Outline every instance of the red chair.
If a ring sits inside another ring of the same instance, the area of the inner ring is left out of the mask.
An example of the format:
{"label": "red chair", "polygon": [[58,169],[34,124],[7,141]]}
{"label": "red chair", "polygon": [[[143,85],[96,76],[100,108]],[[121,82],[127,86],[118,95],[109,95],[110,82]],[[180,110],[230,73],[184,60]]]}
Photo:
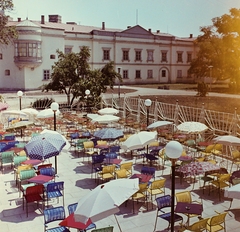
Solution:
{"label": "red chair", "polygon": [[42,185],[34,185],[36,186],[32,186],[25,189],[27,190],[23,193],[23,211],[24,209],[24,204],[26,200],[26,208],[27,218],[28,216],[28,203],[35,202],[39,203],[39,201],[42,201],[43,208],[44,206],[44,186]]}
{"label": "red chair", "polygon": [[38,165],[36,173],[39,174],[40,174],[40,169],[45,168],[50,168],[53,166],[51,165],[53,164],[50,163],[46,164]]}

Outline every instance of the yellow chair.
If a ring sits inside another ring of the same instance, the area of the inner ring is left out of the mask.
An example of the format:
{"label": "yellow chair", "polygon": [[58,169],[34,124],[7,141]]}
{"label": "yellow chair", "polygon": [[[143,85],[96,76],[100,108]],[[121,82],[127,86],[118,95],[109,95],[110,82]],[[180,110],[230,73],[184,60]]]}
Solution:
{"label": "yellow chair", "polygon": [[102,181],[107,180],[113,179],[115,176],[115,165],[110,165],[106,166],[103,166],[102,171],[98,172],[98,175],[101,180],[102,178]]}
{"label": "yellow chair", "polygon": [[147,146],[152,147],[158,147],[159,145],[159,141],[155,141],[153,142],[152,142]]}
{"label": "yellow chair", "polygon": [[[175,194],[176,200],[176,202],[180,202],[193,203],[202,204],[202,202],[197,201],[193,201],[192,198],[191,192],[189,191],[182,191],[184,192],[179,192]],[[200,215],[196,214],[186,214],[188,213],[184,214],[188,217],[188,223],[190,219],[190,218],[194,217],[198,217]]]}
{"label": "yellow chair", "polygon": [[240,152],[237,150],[235,150],[231,152],[232,158],[232,163],[231,167],[230,172],[232,172],[233,165],[235,164],[237,166],[237,170],[238,170],[240,163]]}
{"label": "yellow chair", "polygon": [[[94,142],[92,141],[87,141],[83,142],[84,149],[84,153],[88,155],[88,163],[89,161],[89,157],[95,153],[94,148]],[[83,156],[83,160],[84,162],[84,158]]]}
{"label": "yellow chair", "polygon": [[207,224],[207,220],[208,222],[209,218],[204,218],[206,219],[202,219],[196,222],[189,226],[187,226],[183,229],[180,229],[181,232],[188,231],[199,232],[206,231]]}
{"label": "yellow chair", "polygon": [[115,171],[116,177],[116,179],[127,178],[128,177],[128,173],[126,169],[119,169],[121,170],[117,170]]}
{"label": "yellow chair", "polygon": [[136,193],[132,195],[133,207],[133,213],[135,212],[134,209],[134,201],[136,200],[137,202],[137,204],[139,199],[144,199],[144,205],[147,198],[147,194],[146,194],[148,183],[142,183],[140,184],[139,185],[139,189]]}
{"label": "yellow chair", "polygon": [[98,140],[97,143],[97,145],[107,145],[107,141],[102,140]]}
{"label": "yellow chair", "polygon": [[[221,200],[221,190],[225,188],[230,186],[229,180],[230,182],[230,176],[232,175],[228,174],[219,174],[217,177],[217,179],[210,182],[211,186],[213,186],[217,187],[219,195],[219,200]],[[210,194],[210,187],[209,189],[209,196]]]}
{"label": "yellow chair", "polygon": [[16,186],[17,186],[19,179],[19,175],[22,170],[28,170],[32,169],[32,165],[21,165],[19,166],[14,170],[15,174],[14,178],[16,182]]}
{"label": "yellow chair", "polygon": [[161,194],[163,193],[165,196],[165,186],[166,180],[167,179],[163,178],[159,180],[154,180],[149,186],[147,190],[148,194],[149,193],[151,197],[151,203],[152,201],[152,197],[154,194],[156,200],[156,195]]}
{"label": "yellow chair", "polygon": [[122,163],[120,166],[120,170],[123,169],[125,169],[127,174],[127,176],[131,176],[132,174],[132,172],[133,162],[125,162],[127,163]]}
{"label": "yellow chair", "polygon": [[208,218],[207,224],[206,231],[213,232],[220,231],[224,230],[226,232],[226,229],[225,220],[227,212],[223,212],[225,213],[219,213],[219,214],[214,216],[209,219]]}

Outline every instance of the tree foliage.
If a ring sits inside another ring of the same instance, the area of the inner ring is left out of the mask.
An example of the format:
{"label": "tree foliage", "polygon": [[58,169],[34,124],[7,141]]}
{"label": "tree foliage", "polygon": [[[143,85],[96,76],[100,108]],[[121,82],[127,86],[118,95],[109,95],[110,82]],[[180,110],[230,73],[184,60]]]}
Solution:
{"label": "tree foliage", "polygon": [[9,16],[6,15],[7,10],[8,11],[12,11],[14,6],[12,0],[0,0],[0,37],[0,44],[8,44],[13,40],[11,39],[17,38],[17,33],[15,27],[11,26],[7,26]]}
{"label": "tree foliage", "polygon": [[195,40],[196,44],[199,48],[198,54],[196,59],[192,60],[190,70],[189,68],[189,73],[194,75],[198,78],[205,77],[209,77],[211,74],[213,78],[222,79],[226,79],[230,78],[234,82],[239,83],[240,81],[240,17],[240,9],[232,8],[230,10],[230,14],[224,14],[223,16],[214,18],[212,20],[213,25],[209,26],[201,27],[200,30],[203,33]]}
{"label": "tree foliage", "polygon": [[65,54],[58,50],[58,61],[53,64],[52,70],[51,81],[47,85],[43,86],[43,91],[47,91],[51,90],[66,94],[68,104],[72,105],[75,100],[86,102],[86,96],[85,91],[88,89],[91,93],[87,100],[88,101],[95,105],[100,102],[100,98],[102,93],[106,92],[108,86],[112,89],[117,77],[121,81],[121,77],[114,69],[114,63],[112,62],[107,63],[102,69],[91,70],[88,62],[90,57],[90,49],[84,46],[79,53],[71,53]]}

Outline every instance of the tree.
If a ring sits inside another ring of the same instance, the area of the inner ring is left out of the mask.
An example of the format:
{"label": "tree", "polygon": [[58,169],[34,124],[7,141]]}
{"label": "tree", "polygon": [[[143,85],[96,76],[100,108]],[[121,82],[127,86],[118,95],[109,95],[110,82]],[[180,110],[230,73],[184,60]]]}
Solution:
{"label": "tree", "polygon": [[52,90],[67,94],[67,103],[72,106],[74,100],[78,99],[78,101],[85,101],[85,92],[87,89],[90,90],[91,96],[87,99],[96,105],[100,100],[101,93],[106,92],[108,86],[112,89],[114,84],[117,77],[121,81],[121,76],[115,72],[114,67],[114,63],[110,62],[101,69],[91,70],[88,63],[90,56],[90,52],[89,48],[84,46],[79,53],[73,53],[65,54],[58,50],[58,61],[53,64],[52,70],[51,81],[47,85],[43,86],[43,91],[47,91]]}
{"label": "tree", "polygon": [[199,28],[203,34],[198,37],[195,42],[199,49],[197,56],[197,58],[192,60],[190,70],[189,68],[189,73],[194,75],[198,78],[209,76],[224,80],[225,79],[230,79],[236,83],[236,84],[240,83],[240,27],[239,29],[240,21],[240,9],[232,8],[230,10],[230,14],[224,14],[223,16],[214,18],[212,19],[213,25]]}
{"label": "tree", "polygon": [[5,12],[8,11],[12,11],[14,6],[12,0],[0,0],[0,44],[9,44],[12,40],[13,39],[17,38],[17,35],[16,28],[12,26],[7,26],[9,16],[5,15]]}

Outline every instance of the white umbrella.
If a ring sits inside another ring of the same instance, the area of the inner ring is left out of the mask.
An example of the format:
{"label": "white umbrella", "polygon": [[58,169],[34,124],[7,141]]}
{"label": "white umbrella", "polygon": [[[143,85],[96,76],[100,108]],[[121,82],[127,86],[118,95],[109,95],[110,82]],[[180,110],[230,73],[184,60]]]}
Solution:
{"label": "white umbrella", "polygon": [[184,122],[177,126],[177,129],[182,132],[189,133],[201,133],[207,130],[209,128],[204,124],[199,122],[187,121],[189,122]]}
{"label": "white umbrella", "polygon": [[153,129],[159,127],[165,126],[168,125],[173,124],[173,122],[165,121],[157,121],[153,123],[148,126],[147,129]]}
{"label": "white umbrella", "polygon": [[87,117],[91,119],[92,120],[100,116],[99,114],[89,114],[91,113],[87,114]]}
{"label": "white umbrella", "polygon": [[34,122],[30,121],[21,121],[17,122],[13,124],[9,127],[8,126],[7,130],[15,129],[18,129],[29,126],[34,124]]}
{"label": "white umbrella", "polygon": [[157,132],[156,131],[152,132],[144,131],[142,131],[136,134],[131,135],[127,140],[123,142],[122,147],[122,148],[126,150],[126,149],[133,150],[142,148],[146,146],[152,142],[156,140],[157,136]]}
{"label": "white umbrella", "polygon": [[231,187],[227,189],[225,189],[224,193],[224,197],[239,199],[240,199],[240,184],[235,184],[237,185],[234,185]]}
{"label": "white umbrella", "polygon": [[26,109],[22,109],[21,111],[28,115],[32,115],[35,116],[40,112],[33,108],[24,108]]}
{"label": "white umbrella", "polygon": [[[36,117],[39,118],[49,118],[54,117],[54,114],[53,110],[49,108],[50,109],[45,109],[39,112]],[[60,112],[58,109],[56,112],[56,116],[57,116],[61,113]]]}
{"label": "white umbrella", "polygon": [[6,110],[1,113],[3,117],[12,117],[23,118],[27,118],[28,116],[27,114],[19,110]]}
{"label": "white umbrella", "polygon": [[235,136],[229,135],[225,135],[223,136],[219,136],[213,139],[214,142],[220,144],[221,144],[228,146],[240,146],[240,138],[239,138]]}
{"label": "white umbrella", "polygon": [[41,132],[39,133],[42,134],[46,133],[55,134],[60,134],[62,137],[64,141],[65,139],[66,144],[63,148],[62,151],[67,152],[69,151],[67,150],[69,150],[71,146],[67,139],[66,138],[66,137],[59,133],[59,132],[51,130],[45,129]]}
{"label": "white umbrella", "polygon": [[110,115],[99,115],[99,116],[93,119],[92,122],[95,123],[93,122],[104,123],[108,123],[115,122],[119,121],[120,118],[118,116]]}
{"label": "white umbrella", "polygon": [[119,206],[135,193],[139,190],[139,179],[116,179],[104,184],[98,186],[87,194],[86,196],[82,197],[78,203],[76,210],[74,213],[75,222],[76,221],[86,224],[89,219],[93,222],[97,221],[116,213],[119,212]]}
{"label": "white umbrella", "polygon": [[106,107],[108,108],[105,108],[98,110],[98,113],[104,115],[109,115],[118,114],[119,112],[120,111],[114,108]]}

